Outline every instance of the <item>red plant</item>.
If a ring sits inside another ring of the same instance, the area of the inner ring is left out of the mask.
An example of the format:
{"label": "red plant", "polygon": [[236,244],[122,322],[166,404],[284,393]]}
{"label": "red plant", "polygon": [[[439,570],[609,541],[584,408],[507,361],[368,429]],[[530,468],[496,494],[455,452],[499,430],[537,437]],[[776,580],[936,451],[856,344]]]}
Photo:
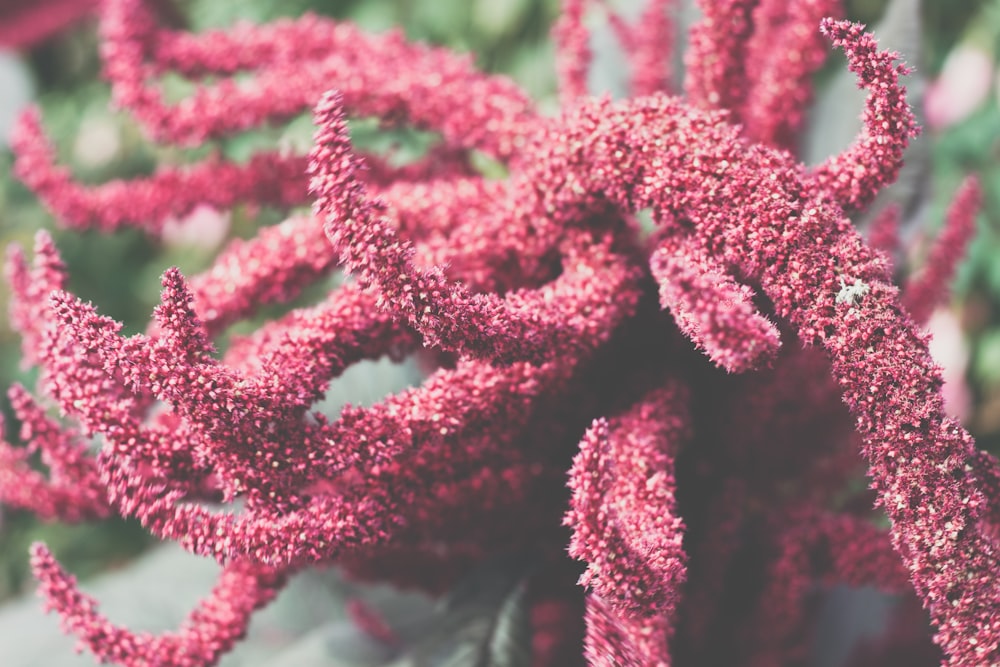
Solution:
{"label": "red plant", "polygon": [[[21,121],[15,144],[18,173],[64,224],[76,228],[137,226],[156,234],[167,216],[243,202],[314,211],[232,244],[208,272],[188,280],[171,268],[147,335],[122,337],[120,325],[64,291],[65,273],[43,234],[31,270],[17,253],[8,266],[15,293],[13,320],[25,338],[25,359],[42,367],[42,388],[85,435],[102,434],[103,446],[96,459],[14,389],[23,438],[41,452],[51,471],[49,481],[30,474],[31,495],[14,475],[28,475],[26,449],[3,448],[0,499],[70,521],[114,511],[225,566],[217,588],[176,634],[138,634],[110,625],[43,545],[32,552],[47,605],[101,659],[127,664],[210,665],[244,633],[251,612],[274,597],[288,574],[332,562],[357,576],[434,589],[493,552],[536,552],[544,564],[533,582],[536,664],[567,664],[565,655],[585,656],[591,665],[788,664],[808,650],[809,606],[815,587],[839,582],[903,591],[909,580],[936,628],[935,639],[950,666],[1000,663],[1000,564],[997,543],[1000,470],[943,411],[939,375],[919,326],[940,297],[970,234],[979,194],[971,180],[958,196],[931,264],[902,293],[892,282],[890,259],[865,244],[846,215],[865,209],[898,173],[909,138],[917,131],[898,78],[907,71],[861,27],[827,18],[821,27],[868,90],[863,130],[851,148],[810,169],[791,156],[810,96],[809,79],[824,57],[819,18],[838,11],[838,2],[761,0],[702,2],[703,18],[691,31],[683,100],[652,89],[668,84],[666,3],[651,2],[643,24],[615,19],[641,96],[615,102],[587,98],[584,2],[568,0],[556,30],[565,109],[557,118],[543,117],[508,79],[477,73],[463,57],[311,16],[225,32],[174,32],[160,26],[141,0],[106,0],[102,13],[103,55],[116,102],[133,113],[157,140],[194,145],[313,109],[318,128],[310,155],[259,154],[246,165],[215,160],[88,188],[55,165],[36,112]],[[331,380],[358,360],[437,351],[437,367],[420,386],[333,418],[311,411]],[[439,134],[440,143],[421,160],[401,168],[352,150],[345,120],[351,115],[410,125]],[[288,299],[341,264],[354,280],[238,341],[219,359],[210,340],[230,323]],[[171,105],[154,85],[164,72],[215,79]],[[892,530],[878,529],[866,506],[867,495],[849,492],[861,459]],[[489,181],[470,166],[474,150],[506,164],[509,176]],[[649,210],[657,230],[648,239],[632,217]],[[563,554],[584,561],[584,597],[571,590],[580,570]],[[244,501],[239,510],[216,512],[203,501]]]}

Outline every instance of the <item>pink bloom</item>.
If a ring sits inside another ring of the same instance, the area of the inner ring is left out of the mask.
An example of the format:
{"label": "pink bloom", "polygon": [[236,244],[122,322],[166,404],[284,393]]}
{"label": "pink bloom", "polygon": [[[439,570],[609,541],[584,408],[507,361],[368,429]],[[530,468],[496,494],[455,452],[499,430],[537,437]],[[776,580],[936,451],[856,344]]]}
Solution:
{"label": "pink bloom", "polygon": [[230,224],[230,216],[213,208],[206,206],[200,206],[183,218],[167,218],[162,231],[164,241],[171,245],[180,246],[196,247],[206,250],[215,250],[222,242],[228,233]]}
{"label": "pink bloom", "polygon": [[993,82],[994,65],[993,58],[986,50],[967,43],[957,45],[948,55],[939,77],[928,86],[925,98],[925,111],[929,125],[935,129],[943,129],[961,121],[979,108],[988,98]]}
{"label": "pink bloom", "polygon": [[[583,1],[569,1],[556,31],[564,112],[543,118],[511,80],[478,73],[464,57],[313,16],[196,35],[161,27],[141,0],[107,0],[102,13],[103,55],[116,100],[159,139],[188,145],[313,111],[317,130],[309,155],[261,152],[244,165],[216,159],[161,169],[150,177],[85,187],[55,163],[36,112],[23,118],[17,139],[17,171],[68,227],[111,230],[130,225],[158,235],[171,218],[243,203],[314,208],[226,246],[206,272],[189,278],[170,268],[146,333],[125,337],[122,325],[66,291],[66,277],[50,238],[39,236],[32,269],[16,251],[8,268],[15,296],[11,320],[24,336],[25,361],[41,367],[40,389],[84,435],[100,435],[101,451],[91,458],[20,390],[13,392],[28,449],[0,447],[0,482],[13,483],[33,446],[49,468],[0,496],[51,517],[78,519],[110,510],[139,520],[151,533],[225,565],[217,587],[178,632],[153,637],[111,625],[44,546],[34,547],[32,563],[46,603],[98,658],[129,664],[213,664],[244,632],[251,612],[274,597],[287,575],[303,567],[336,565],[352,576],[441,591],[464,569],[496,553],[534,553],[540,568],[526,583],[537,665],[781,664],[802,657],[812,592],[834,584],[912,587],[927,610],[950,666],[1000,662],[1000,566],[996,544],[1000,468],[944,410],[941,375],[918,323],[941,298],[971,232],[978,196],[974,181],[961,189],[925,268],[900,292],[891,275],[892,213],[879,222],[867,246],[849,220],[897,177],[916,125],[899,78],[909,70],[859,25],[826,18],[826,2],[703,1],[703,18],[692,30],[684,99],[659,93],[616,101],[588,99],[583,85],[589,67]],[[847,150],[810,169],[786,151],[798,131],[822,44],[817,33],[841,48],[867,94],[861,133]],[[419,354],[428,374],[420,385],[332,416],[315,410],[331,381],[357,362]],[[361,114],[437,132],[439,144],[409,166],[358,153],[351,145],[346,119]],[[213,340],[227,327],[328,279],[339,263],[348,277],[316,303],[294,308],[217,354]],[[636,90],[667,80],[653,37],[668,31],[663,17],[647,26],[617,28],[632,59]],[[168,104],[156,81],[171,72],[199,82],[191,97]],[[472,150],[501,162],[508,177],[487,180],[473,167]],[[355,609],[369,631],[391,639],[393,629]],[[657,229],[644,239],[634,218],[644,210]],[[766,47],[776,39],[796,46],[803,59]],[[870,521],[872,500],[889,519],[888,531]],[[855,478],[867,469],[870,490],[860,492]]]}
{"label": "pink bloom", "polygon": [[110,662],[131,667],[154,664],[167,664],[183,667],[213,664],[244,635],[253,612],[273,599],[284,585],[288,573],[245,563],[231,565],[223,570],[213,591],[185,621],[178,631],[157,636],[146,633],[135,633],[113,625],[98,612],[96,601],[78,590],[75,579],[63,571],[45,546],[36,543],[32,548],[32,567],[49,608],[60,610],[63,628],[80,637],[80,645],[89,649],[103,662]]}
{"label": "pink bloom", "polygon": [[981,196],[979,182],[971,177],[962,185],[948,211],[944,226],[933,246],[920,272],[912,277],[906,283],[902,299],[904,305],[917,322],[926,322],[934,308],[946,294],[946,287],[951,281],[965,252],[975,233],[977,216],[980,206]]}

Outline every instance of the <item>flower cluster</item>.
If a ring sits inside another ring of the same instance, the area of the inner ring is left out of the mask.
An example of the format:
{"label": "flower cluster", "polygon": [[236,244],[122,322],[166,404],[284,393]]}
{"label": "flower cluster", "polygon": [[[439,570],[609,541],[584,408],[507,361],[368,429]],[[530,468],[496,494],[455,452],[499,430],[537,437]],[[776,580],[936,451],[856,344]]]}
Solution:
{"label": "flower cluster", "polygon": [[[111,625],[44,545],[34,546],[32,564],[46,603],[99,659],[127,665],[212,665],[244,632],[252,612],[274,598],[290,575],[309,566],[336,564],[353,576],[440,591],[461,571],[495,553],[533,553],[540,564],[529,584],[535,665],[792,664],[808,652],[815,591],[836,583],[915,593],[933,624],[935,648],[918,632],[892,632],[887,639],[957,666],[1000,665],[1000,468],[943,409],[940,377],[920,328],[946,287],[973,229],[980,191],[973,180],[960,190],[927,266],[900,289],[891,280],[891,208],[865,243],[847,216],[864,210],[897,175],[915,126],[900,79],[908,70],[857,24],[836,20],[837,0],[704,0],[689,39],[682,96],[671,95],[672,3],[650,0],[640,24],[609,15],[631,64],[632,97],[617,101],[587,96],[589,56],[585,0],[566,0],[555,30],[563,112],[548,118],[509,79],[479,73],[465,57],[315,16],[197,34],[165,28],[144,0],[105,0],[101,9],[102,52],[115,103],[133,114],[155,140],[193,146],[313,110],[316,141],[307,156],[275,149],[238,164],[216,157],[128,181],[84,186],[56,162],[36,111],[24,116],[15,135],[16,171],[66,227],[110,231],[131,225],[157,235],[166,220],[202,206],[265,205],[290,210],[288,220],[226,247],[209,270],[190,278],[171,268],[147,333],[123,337],[121,325],[66,291],[66,272],[49,237],[39,233],[32,266],[16,251],[8,261],[14,324],[23,336],[25,361],[41,368],[40,389],[75,428],[65,429],[19,386],[11,394],[26,447],[0,446],[0,500],[66,522],[117,514],[138,519],[151,533],[225,565],[216,588],[177,632],[155,637]],[[828,42],[841,49],[868,96],[856,143],[816,167],[806,167],[792,156]],[[314,410],[331,380],[360,360],[417,355],[430,370],[420,386],[332,416]],[[364,116],[434,132],[439,140],[424,156],[404,166],[353,149],[347,119]],[[315,305],[296,308],[217,354],[212,339],[267,304],[288,302],[339,267],[353,276]],[[196,81],[192,95],[170,103],[156,84],[167,73]],[[477,154],[502,163],[507,177],[490,180],[474,167]],[[873,496],[851,483],[866,465]],[[874,498],[892,527],[881,528],[870,508]],[[28,462],[36,451],[49,469],[46,478]],[[879,646],[865,646],[857,660],[877,660]],[[655,229],[646,235],[636,217],[647,211]],[[383,627],[366,609],[364,626]]]}

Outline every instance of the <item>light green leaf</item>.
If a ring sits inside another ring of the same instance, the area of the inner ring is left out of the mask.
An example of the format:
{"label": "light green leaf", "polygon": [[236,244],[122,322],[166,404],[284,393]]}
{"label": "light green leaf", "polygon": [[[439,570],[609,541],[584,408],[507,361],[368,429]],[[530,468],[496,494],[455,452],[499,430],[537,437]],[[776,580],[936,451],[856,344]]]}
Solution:
{"label": "light green leaf", "polygon": [[473,572],[444,599],[438,613],[427,623],[427,627],[420,639],[409,646],[385,667],[531,667],[531,632],[525,595],[525,581],[531,566],[527,559],[520,557],[501,557],[488,563]]}

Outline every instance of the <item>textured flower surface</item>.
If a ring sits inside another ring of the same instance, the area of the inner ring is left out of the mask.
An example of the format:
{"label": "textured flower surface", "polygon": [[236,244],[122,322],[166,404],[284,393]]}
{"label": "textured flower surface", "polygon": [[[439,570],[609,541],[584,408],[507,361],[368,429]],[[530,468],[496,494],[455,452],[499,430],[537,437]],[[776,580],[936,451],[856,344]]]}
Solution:
{"label": "textured flower surface", "polygon": [[[899,290],[889,257],[893,209],[878,218],[867,245],[851,223],[897,175],[916,126],[899,79],[908,70],[859,25],[839,20],[836,0],[705,0],[689,36],[681,95],[671,94],[672,3],[650,0],[639,24],[608,16],[630,61],[633,96],[615,101],[588,97],[589,41],[584,0],[567,0],[555,28],[562,112],[548,117],[509,79],[480,73],[463,56],[314,16],[197,34],[166,28],[143,0],[105,0],[100,9],[102,54],[114,97],[158,141],[193,146],[312,111],[317,133],[308,155],[275,148],[239,164],[216,157],[126,181],[84,186],[56,162],[37,111],[24,116],[15,135],[16,171],[65,227],[106,231],[132,226],[153,235],[200,207],[267,206],[289,211],[287,221],[224,248],[210,269],[192,277],[166,270],[160,303],[145,333],[123,336],[122,325],[67,291],[67,275],[50,237],[40,232],[31,264],[15,250],[6,269],[15,295],[10,318],[23,336],[25,364],[41,367],[38,401],[20,386],[10,392],[23,444],[0,446],[0,500],[52,519],[78,521],[117,513],[224,566],[217,586],[176,632],[155,636],[112,625],[43,544],[34,546],[31,562],[46,604],[98,659],[125,665],[212,665],[245,633],[250,617],[302,568],[336,565],[351,576],[440,592],[469,568],[498,554],[531,555],[539,562],[525,588],[532,619],[533,665],[799,665],[809,654],[818,595],[833,585],[871,586],[921,602],[933,629],[901,602],[910,631],[893,626],[885,641],[926,661],[969,667],[1000,663],[1000,468],[943,409],[940,376],[921,327],[941,299],[973,230],[980,190],[971,179],[960,190],[928,264]],[[811,168],[792,155],[811,98],[810,81],[832,42],[867,92],[863,129],[851,147]],[[428,370],[422,385],[331,416],[316,409],[332,379],[362,360],[415,355]],[[426,154],[406,164],[353,149],[349,121],[362,116],[426,130],[437,138]],[[266,305],[290,302],[339,267],[351,276],[314,305],[294,308],[218,353],[212,340]],[[197,84],[186,98],[169,102],[158,83],[165,75],[188,77]],[[355,614],[374,636],[394,634],[363,609]],[[475,168],[485,158],[499,163],[504,178],[488,178]],[[37,452],[49,476],[32,467]],[[867,471],[870,493],[855,483]],[[878,652],[865,645],[858,664]]]}

